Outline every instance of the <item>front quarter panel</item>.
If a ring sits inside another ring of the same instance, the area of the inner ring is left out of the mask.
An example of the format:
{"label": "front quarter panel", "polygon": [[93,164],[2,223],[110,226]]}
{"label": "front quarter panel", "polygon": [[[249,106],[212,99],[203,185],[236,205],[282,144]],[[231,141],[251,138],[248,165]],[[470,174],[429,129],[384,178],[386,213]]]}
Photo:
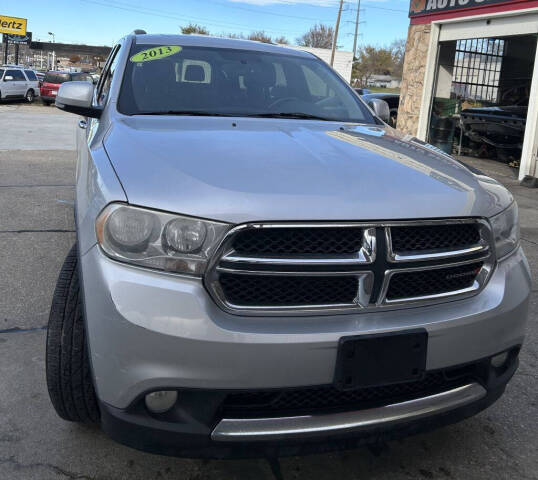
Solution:
{"label": "front quarter panel", "polygon": [[113,201],[127,201],[127,197],[104,149],[102,140],[104,127],[104,122],[94,119],[87,119],[87,129],[79,129],[77,137],[77,150],[78,154],[76,188],[76,203],[75,207],[78,239],[80,253],[84,255],[96,242],[95,220],[100,211],[109,203]]}

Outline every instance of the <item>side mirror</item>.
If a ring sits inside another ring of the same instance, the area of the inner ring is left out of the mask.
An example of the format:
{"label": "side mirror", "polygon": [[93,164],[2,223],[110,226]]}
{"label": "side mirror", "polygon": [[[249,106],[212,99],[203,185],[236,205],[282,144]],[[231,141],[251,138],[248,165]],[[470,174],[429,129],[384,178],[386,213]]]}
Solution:
{"label": "side mirror", "polygon": [[10,75],[7,75],[5,76],[3,81],[13,81],[14,79],[14,77]]}
{"label": "side mirror", "polygon": [[375,98],[368,101],[368,104],[377,116],[385,123],[390,124],[390,109],[388,104],[386,101],[379,99]]}
{"label": "side mirror", "polygon": [[56,107],[62,110],[88,117],[99,118],[102,112],[102,107],[97,107],[92,105],[94,86],[90,82],[84,81],[72,81],[62,83],[58,91],[55,103]]}

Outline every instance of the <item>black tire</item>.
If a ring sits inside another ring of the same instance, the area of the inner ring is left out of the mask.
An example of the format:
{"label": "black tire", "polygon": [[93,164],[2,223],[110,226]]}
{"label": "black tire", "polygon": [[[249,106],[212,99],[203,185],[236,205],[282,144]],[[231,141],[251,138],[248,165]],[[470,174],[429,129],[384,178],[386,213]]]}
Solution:
{"label": "black tire", "polygon": [[31,89],[30,89],[26,92],[25,99],[26,99],[28,103],[33,103],[33,102],[35,98],[35,94],[33,90]]}
{"label": "black tire", "polygon": [[46,377],[49,396],[56,411],[61,418],[70,421],[86,423],[93,423],[99,421],[99,412],[94,389],[85,334],[84,317],[79,281],[77,245],[75,244],[69,252],[62,267],[56,286],[51,307],[48,326],[46,352]]}

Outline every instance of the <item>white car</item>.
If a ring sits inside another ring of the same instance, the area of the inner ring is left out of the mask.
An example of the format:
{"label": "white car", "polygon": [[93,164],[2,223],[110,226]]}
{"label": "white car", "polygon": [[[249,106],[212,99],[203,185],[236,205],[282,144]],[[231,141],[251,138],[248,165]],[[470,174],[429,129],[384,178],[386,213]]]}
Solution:
{"label": "white car", "polygon": [[25,98],[30,103],[32,103],[36,97],[40,95],[39,82],[35,72],[33,70],[20,67],[12,67],[2,66],[0,69],[0,100],[7,99]]}

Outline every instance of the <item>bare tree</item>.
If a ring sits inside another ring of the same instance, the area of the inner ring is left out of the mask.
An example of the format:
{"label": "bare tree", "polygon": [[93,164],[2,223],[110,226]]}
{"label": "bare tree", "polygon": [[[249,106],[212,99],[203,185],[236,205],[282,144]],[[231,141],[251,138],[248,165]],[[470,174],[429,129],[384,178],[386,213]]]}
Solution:
{"label": "bare tree", "polygon": [[283,44],[289,44],[289,42],[285,36],[276,37],[273,39],[267,34],[263,31],[255,31],[246,36],[242,33],[225,33],[218,35],[224,38],[228,38],[246,40],[259,41],[264,43]]}
{"label": "bare tree", "polygon": [[406,43],[406,39],[399,39],[393,41],[389,47],[391,51],[392,55],[392,61],[393,65],[391,70],[391,74],[396,77],[400,78],[402,77],[404,58]]}
{"label": "bare tree", "polygon": [[268,35],[263,31],[257,31],[250,33],[247,38],[249,40],[257,41],[265,43],[273,43],[271,37]]}
{"label": "bare tree", "polygon": [[69,62],[74,64],[79,62],[81,61],[81,57],[78,55],[74,54],[69,57]]}
{"label": "bare tree", "polygon": [[287,38],[283,36],[279,36],[281,37],[276,37],[273,39],[273,43],[287,45],[289,44],[289,42]]}
{"label": "bare tree", "polygon": [[332,45],[334,35],[334,31],[333,27],[328,26],[321,24],[314,25],[310,30],[300,37],[297,40],[298,45],[307,47],[320,48],[325,48],[329,49]]}
{"label": "bare tree", "polygon": [[182,35],[183,34],[192,34],[209,35],[209,30],[201,25],[190,23],[190,24],[186,26],[180,27]]}

